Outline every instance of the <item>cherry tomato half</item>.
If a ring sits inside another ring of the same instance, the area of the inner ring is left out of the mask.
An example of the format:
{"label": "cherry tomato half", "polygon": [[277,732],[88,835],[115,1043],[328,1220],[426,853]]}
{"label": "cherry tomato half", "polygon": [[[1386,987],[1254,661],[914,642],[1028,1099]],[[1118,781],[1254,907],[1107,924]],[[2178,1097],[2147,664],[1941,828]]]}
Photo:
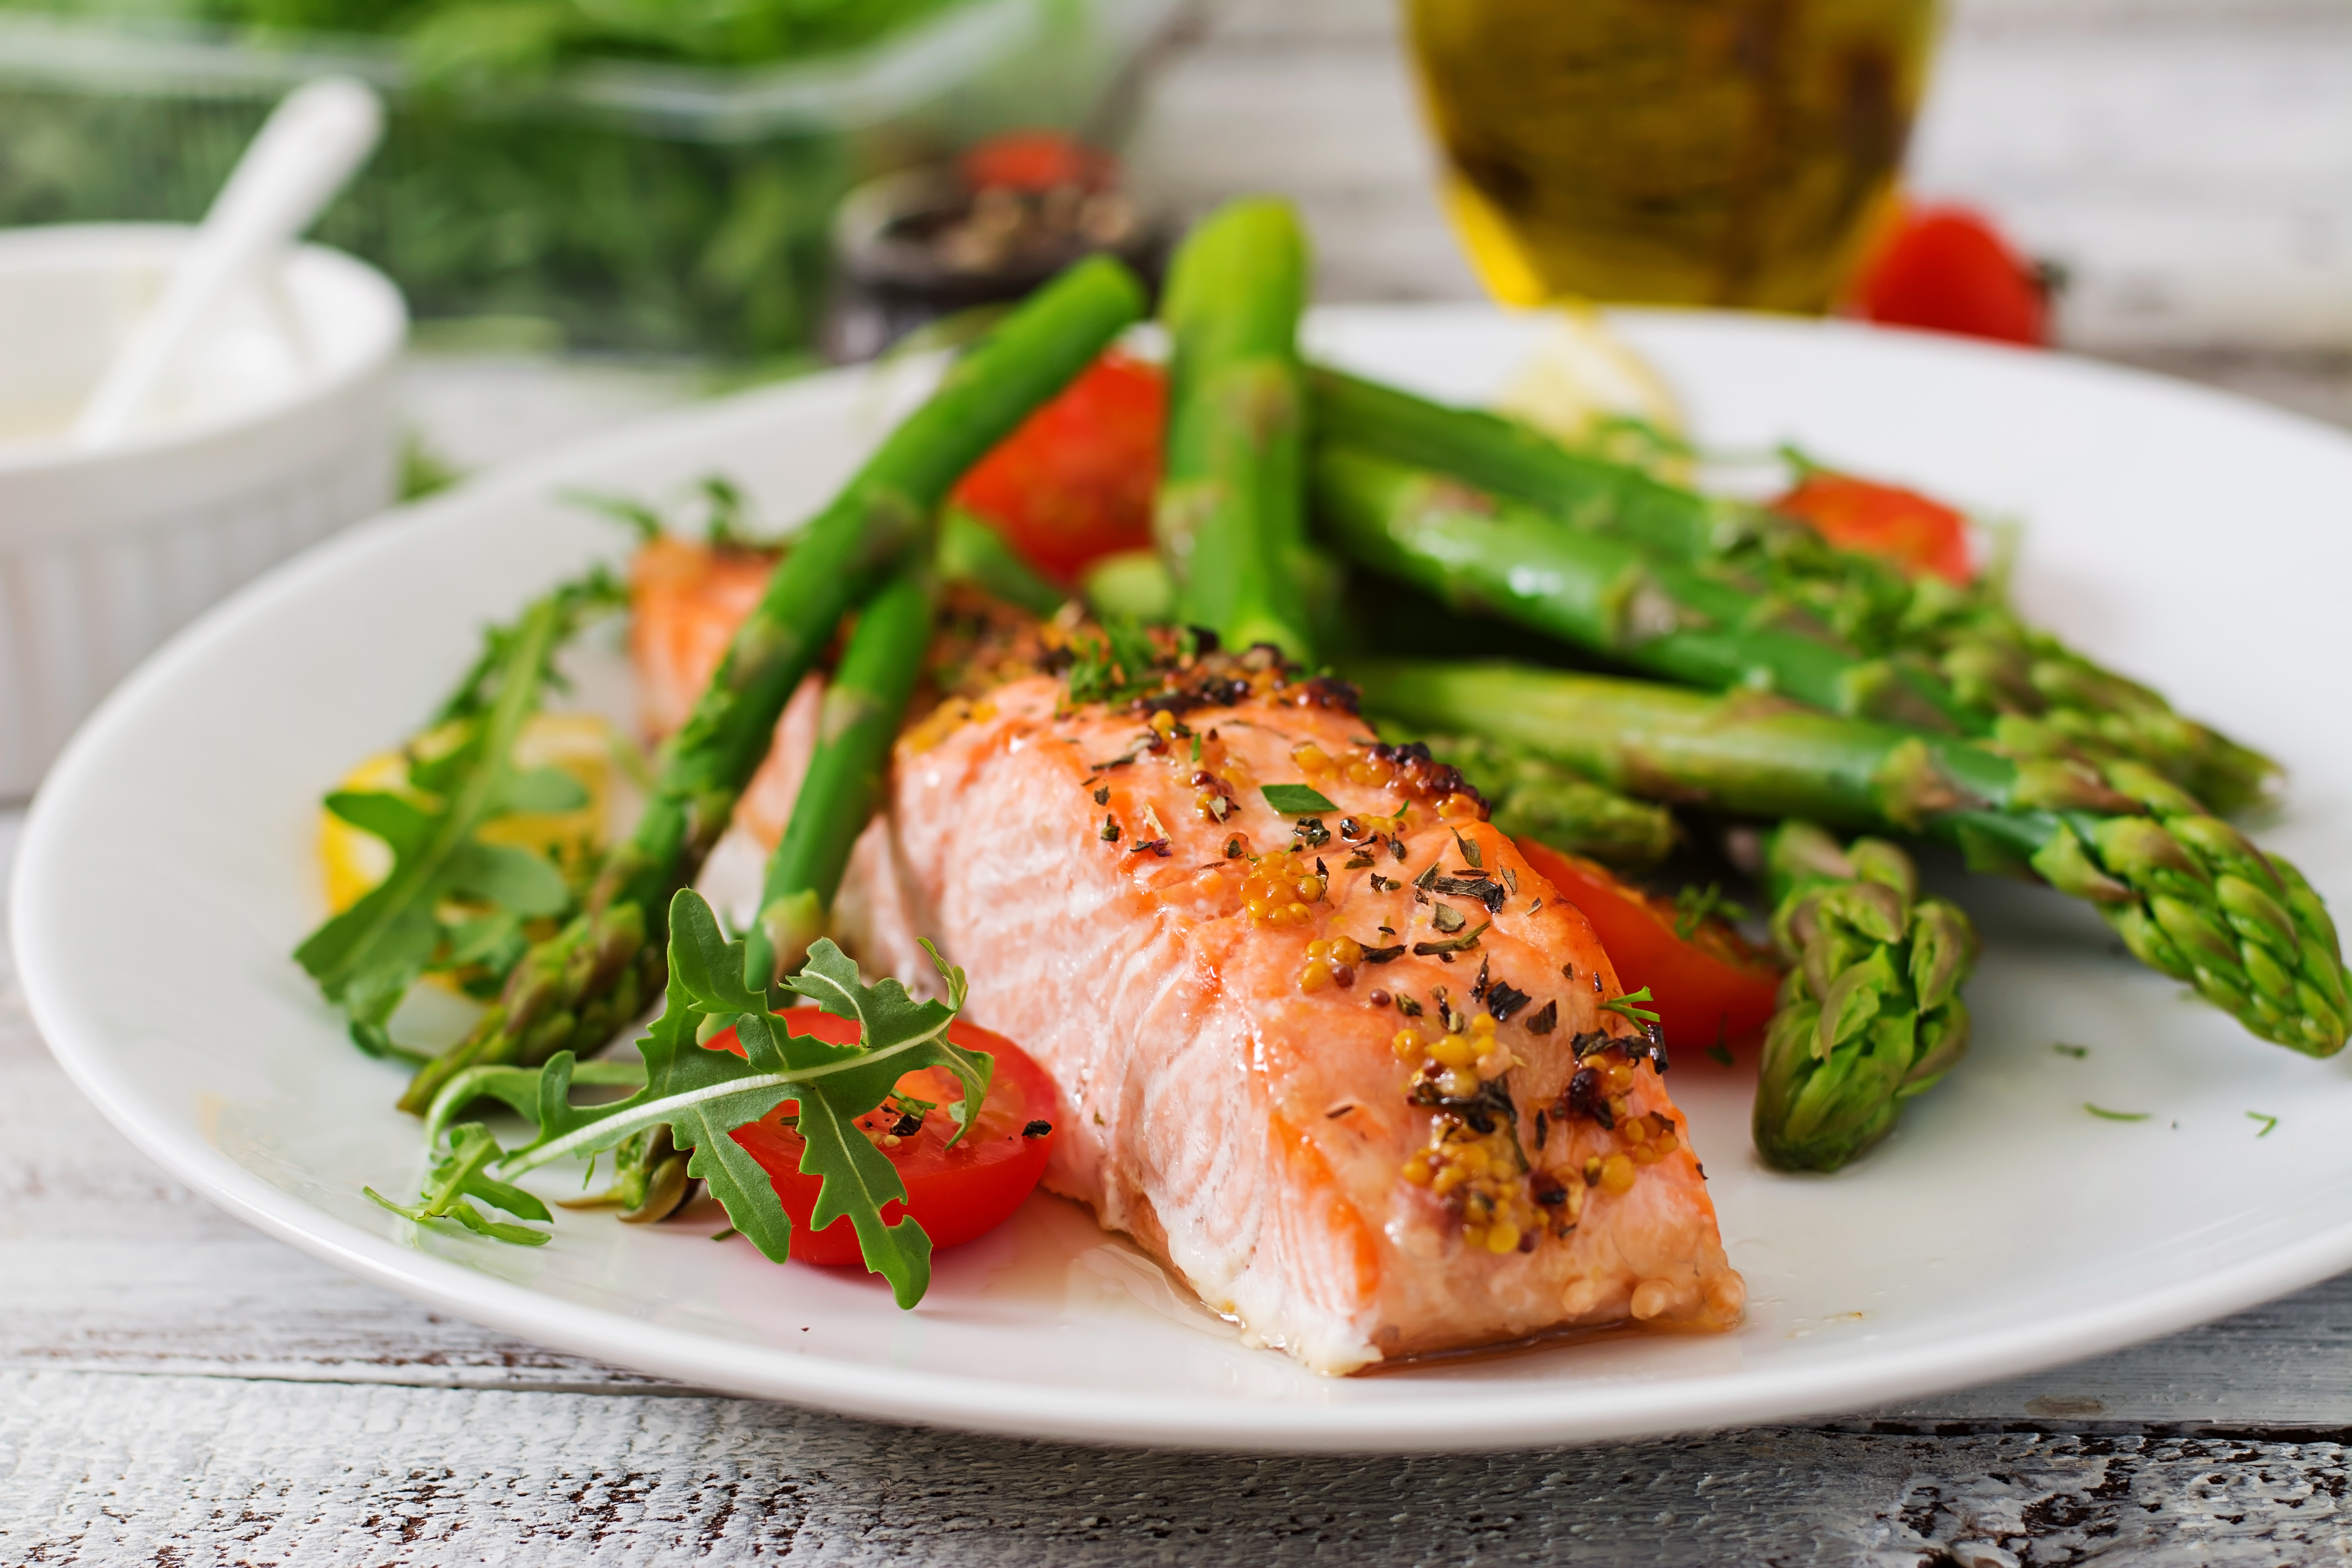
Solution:
{"label": "cherry tomato half", "polygon": [[1517,844],[1532,867],[1586,915],[1610,958],[1621,986],[1633,991],[1648,986],[1668,1046],[1676,1050],[1703,1049],[1719,1042],[1738,1043],[1760,1031],[1773,1013],[1780,973],[1721,921],[1701,921],[1687,940],[1677,935],[1675,905],[1628,886],[1595,862],[1561,853],[1529,838]]}
{"label": "cherry tomato half", "polygon": [[1981,215],[1962,207],[1940,206],[1907,210],[1863,272],[1854,300],[1863,315],[1873,321],[2037,346],[2047,342],[2047,302],[2042,279]]}
{"label": "cherry tomato half", "polygon": [[1166,386],[1162,371],[1114,351],[1105,353],[969,471],[952,491],[952,500],[989,523],[1032,564],[1066,587],[1084,568],[1100,556],[1150,546],[1153,500],[1160,473]]}
{"label": "cherry tomato half", "polygon": [[1916,491],[1832,473],[1815,472],[1770,504],[1774,510],[1807,521],[1832,545],[1884,558],[1914,576],[1930,573],[1963,585],[1974,577],[1963,513]]}
{"label": "cherry tomato half", "polygon": [[[887,1107],[859,1120],[897,1168],[909,1196],[883,1208],[886,1222],[911,1213],[938,1249],[974,1239],[1005,1221],[1037,1184],[1050,1153],[1052,1132],[1030,1133],[1035,1122],[1051,1123],[1058,1114],[1055,1085],[1040,1066],[1018,1047],[996,1034],[959,1020],[950,1026],[949,1038],[960,1047],[990,1053],[994,1062],[990,1089],[969,1134],[952,1148],[947,1146],[954,1129],[946,1106],[962,1098],[960,1083],[950,1072],[925,1068],[900,1077],[898,1094],[934,1104],[916,1131],[885,1142],[897,1118]],[[798,1101],[787,1100],[761,1121],[737,1129],[730,1136],[767,1171],[793,1227],[790,1249],[793,1259],[830,1266],[861,1265],[862,1254],[851,1220],[843,1215],[820,1232],[809,1228],[822,1179],[799,1170],[804,1142],[784,1123],[797,1112]],[[792,1031],[837,1044],[856,1043],[858,1026],[814,1007],[797,1007],[784,1013]],[[744,1054],[732,1028],[711,1038],[709,1047]]]}

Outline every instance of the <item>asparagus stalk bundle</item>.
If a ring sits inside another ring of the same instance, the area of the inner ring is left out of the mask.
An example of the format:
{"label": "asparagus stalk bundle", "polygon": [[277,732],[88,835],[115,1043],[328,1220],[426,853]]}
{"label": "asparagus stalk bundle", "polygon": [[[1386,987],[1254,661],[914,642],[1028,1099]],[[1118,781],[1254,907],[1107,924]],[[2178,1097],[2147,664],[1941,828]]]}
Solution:
{"label": "asparagus stalk bundle", "polygon": [[[785,829],[765,868],[760,914],[743,939],[744,986],[754,994],[770,994],[782,975],[799,970],[826,930],[831,906],[855,844],[880,799],[888,756],[929,645],[932,603],[925,573],[910,567],[897,574],[863,609],[826,689],[818,738]],[[676,1151],[667,1129],[655,1128],[616,1146],[612,1189],[591,1203],[621,1205],[625,1222],[659,1221],[679,1207],[689,1194],[688,1158]],[[448,1103],[491,1068],[463,1076],[441,1092],[434,1109],[444,1120],[459,1107]]]}
{"label": "asparagus stalk bundle", "polygon": [[1232,202],[1192,229],[1171,263],[1161,314],[1172,337],[1165,468],[1155,508],[1156,541],[1178,584],[1177,619],[1213,629],[1231,647],[1272,643],[1295,660],[1308,659],[1310,640],[1301,576],[1306,550],[1302,468],[1304,392],[1295,338],[1306,290],[1307,245],[1292,209],[1284,202],[1262,198]]}
{"label": "asparagus stalk bundle", "polygon": [[1311,491],[1320,532],[1349,560],[1427,590],[1456,608],[1480,607],[1654,675],[1711,689],[1752,689],[1777,691],[1826,710],[1933,730],[1980,731],[1990,720],[1959,700],[1940,677],[1910,662],[1864,658],[1817,626],[1791,630],[1774,624],[1780,609],[1770,600],[1612,534],[1567,527],[1546,512],[1486,496],[1461,482],[1334,443],[1324,443],[1310,458]]}
{"label": "asparagus stalk bundle", "polygon": [[656,784],[635,835],[610,852],[580,917],[518,964],[502,995],[466,1037],[418,1071],[400,1104],[421,1113],[449,1078],[475,1064],[543,1062],[558,1051],[591,1052],[661,987],[666,938],[661,926],[674,892],[691,882],[765,752],[782,704],[827,645],[844,612],[870,594],[898,559],[922,544],[935,509],[961,474],[1086,366],[1143,308],[1142,286],[1118,262],[1098,257],[1076,265],[1022,305],[947,373],[928,401],[898,426],[785,555],[686,723],[661,749]]}
{"label": "asparagus stalk bundle", "polygon": [[2091,902],[2142,962],[2190,985],[2259,1037],[2318,1058],[2340,1051],[2352,1026],[2352,1004],[2336,931],[2321,900],[2293,865],[2266,854],[2151,768],[2129,761],[2014,760],[1961,741],[1811,711],[1759,693],[1714,696],[1639,681],[1564,674],[1509,665],[1367,661],[1349,668],[1370,710],[1411,724],[1455,727],[1535,751],[1625,792],[1772,819],[1802,818],[1851,828],[1924,834],[1960,847],[1974,868],[2032,872],[2060,890]]}
{"label": "asparagus stalk bundle", "polygon": [[1580,531],[1614,535],[1660,559],[1699,568],[1770,604],[1777,614],[1807,616],[1865,658],[1912,658],[1927,663],[1979,720],[1965,728],[1988,731],[2000,751],[2016,757],[2087,756],[2138,760],[2225,814],[2259,802],[2274,789],[2280,771],[2268,758],[2173,711],[2159,694],[2105,669],[2018,618],[1990,582],[1964,589],[1934,577],[1911,579],[1875,557],[1830,547],[1809,525],[1765,509],[1685,490],[1633,468],[1567,449],[1530,428],[1490,414],[1444,405],[1325,367],[1307,372],[1316,438],[1379,452],[1387,458],[1454,474],[1486,490],[1540,508]]}
{"label": "asparagus stalk bundle", "polygon": [[1902,849],[1882,839],[1862,837],[1843,849],[1828,833],[1807,822],[1788,822],[1775,830],[1766,848],[1766,873],[1776,904],[1771,923],[1775,942],[1790,963],[1766,1039],[1751,1121],[1755,1146],[1766,1163],[1782,1170],[1835,1170],[1868,1150],[1892,1131],[1903,1102],[1934,1086],[1963,1055],[1969,1040],[1969,1015],[1958,994],[1978,954],[1977,934],[1965,914],[1947,900],[1919,898],[1916,868]]}

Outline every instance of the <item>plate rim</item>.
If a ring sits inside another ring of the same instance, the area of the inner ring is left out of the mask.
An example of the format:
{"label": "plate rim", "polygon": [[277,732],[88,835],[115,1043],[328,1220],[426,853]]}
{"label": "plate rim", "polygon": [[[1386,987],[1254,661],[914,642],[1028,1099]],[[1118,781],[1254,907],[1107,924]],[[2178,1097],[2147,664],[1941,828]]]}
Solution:
{"label": "plate rim", "polygon": [[[1187,1394],[1108,1394],[845,1362],[658,1325],[521,1285],[372,1233],[262,1180],[145,1102],[96,1024],[82,1021],[37,914],[58,879],[73,874],[52,826],[81,776],[94,772],[150,689],[169,684],[178,663],[349,557],[388,546],[394,532],[443,510],[475,508],[736,424],[778,416],[874,383],[864,366],[653,415],[493,473],[422,503],[395,509],[301,553],[208,611],[142,665],[80,728],[36,795],[23,825],[9,894],[12,942],[30,1018],[68,1078],[140,1151],[234,1216],[343,1271],[520,1339],[722,1394],[773,1400],[857,1417],[1042,1439],[1216,1452],[1465,1452],[1612,1440],[1822,1417],[2032,1373],[2163,1336],[2305,1288],[2352,1267],[2352,1219],[2217,1273],[2058,1317],[1962,1332],[1943,1342],[1757,1372],[1744,1369],[1661,1380],[1481,1382],[1458,1399],[1393,1408]],[[1893,336],[1930,351],[2021,356],[2029,351],[1837,322],[1761,320],[1727,312],[1642,310],[1617,314],[1764,333]],[[2036,354],[2067,373],[2159,388],[2343,443],[2352,438],[2315,419],[2144,371],[2060,355]],[[1492,307],[1448,304],[1326,307],[1312,321],[1337,326],[1401,317],[1503,315]]]}

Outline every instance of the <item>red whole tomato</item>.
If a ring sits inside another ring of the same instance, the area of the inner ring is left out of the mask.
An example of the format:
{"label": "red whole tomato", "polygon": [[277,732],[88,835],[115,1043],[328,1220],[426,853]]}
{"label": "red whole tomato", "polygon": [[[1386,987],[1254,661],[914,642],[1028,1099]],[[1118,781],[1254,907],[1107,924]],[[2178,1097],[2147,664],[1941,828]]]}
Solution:
{"label": "red whole tomato", "polygon": [[1161,370],[1112,350],[1102,356],[964,475],[950,500],[990,524],[1032,564],[1064,586],[1073,585],[1083,568],[1104,555],[1150,546],[1153,500],[1160,472],[1166,388]]}
{"label": "red whole tomato", "polygon": [[1045,129],[1005,132],[977,144],[961,155],[957,164],[967,184],[976,189],[998,187],[1043,193],[1066,184],[1097,190],[1116,181],[1117,160],[1061,132]]}
{"label": "red whole tomato", "polygon": [[1974,577],[1963,513],[1913,490],[1828,472],[1813,472],[1770,505],[1774,510],[1807,521],[1833,546],[1879,556],[1915,576],[1929,573],[1963,585]]}
{"label": "red whole tomato", "polygon": [[1703,1049],[1721,1042],[1738,1043],[1759,1033],[1771,1017],[1781,975],[1769,961],[1719,921],[1700,921],[1687,939],[1677,934],[1675,905],[1626,885],[1596,863],[1559,852],[1531,839],[1521,838],[1517,843],[1528,863],[1589,919],[1624,989],[1648,988],[1668,1047],[1676,1050]]}
{"label": "red whole tomato", "polygon": [[[910,1213],[939,1249],[972,1240],[1004,1222],[1036,1186],[1048,1158],[1058,1102],[1053,1082],[1034,1060],[1003,1037],[959,1020],[950,1026],[948,1037],[958,1046],[991,1054],[994,1065],[989,1091],[970,1132],[951,1149],[947,1144],[955,1128],[945,1107],[961,1098],[961,1084],[950,1072],[925,1068],[900,1077],[898,1094],[933,1104],[916,1131],[892,1137],[893,1112],[881,1109],[858,1120],[898,1169],[908,1198],[884,1206],[887,1223]],[[783,1122],[797,1112],[797,1101],[787,1100],[766,1117],[730,1134],[768,1173],[793,1227],[789,1252],[793,1259],[828,1266],[860,1265],[864,1258],[852,1224],[845,1215],[820,1232],[809,1228],[822,1180],[799,1170],[804,1142]],[[783,1014],[793,1032],[837,1044],[856,1043],[858,1026],[814,1007],[797,1007]],[[709,1047],[744,1054],[732,1028],[711,1038]]]}
{"label": "red whole tomato", "polygon": [[1864,268],[1853,302],[1871,321],[1979,337],[2030,346],[2047,342],[2047,300],[2041,279],[1981,215],[1959,206],[1940,206],[1907,210]]}

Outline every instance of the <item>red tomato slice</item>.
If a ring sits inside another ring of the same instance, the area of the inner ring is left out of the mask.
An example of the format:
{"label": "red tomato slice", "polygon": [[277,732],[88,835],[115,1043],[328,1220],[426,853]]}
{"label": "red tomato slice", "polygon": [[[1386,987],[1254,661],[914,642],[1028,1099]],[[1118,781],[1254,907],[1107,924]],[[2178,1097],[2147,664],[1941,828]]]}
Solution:
{"label": "red tomato slice", "polygon": [[1162,371],[1114,351],[1106,353],[967,473],[952,493],[952,500],[989,523],[1032,564],[1066,587],[1086,566],[1104,555],[1150,546],[1153,499],[1160,473],[1166,387]]}
{"label": "red tomato slice", "polygon": [[1948,206],[1908,210],[1864,270],[1855,301],[1868,321],[2037,346],[2048,342],[2047,302],[2041,280],[1983,216],[1966,208]]}
{"label": "red tomato slice", "polygon": [[1772,509],[1808,522],[1832,544],[1884,558],[1915,576],[1931,573],[1955,584],[1967,584],[1973,577],[1964,514],[1914,490],[1832,473],[1819,472],[1807,475],[1795,488],[1771,503]]}
{"label": "red tomato slice", "polygon": [[1769,1021],[1781,975],[1769,961],[1719,921],[1702,921],[1688,941],[1676,935],[1675,905],[1629,887],[1596,863],[1561,853],[1530,838],[1516,841],[1531,866],[1587,916],[1609,956],[1622,987],[1636,991],[1647,985],[1668,1046],[1675,1050],[1702,1049],[1719,1042],[1738,1043],[1758,1034]]}
{"label": "red tomato slice", "polygon": [[[962,1097],[954,1075],[928,1068],[900,1077],[898,1093],[935,1104],[917,1131],[881,1149],[897,1168],[909,1196],[883,1208],[886,1222],[910,1213],[939,1249],[982,1237],[1009,1217],[1039,1182],[1054,1141],[1051,1131],[1031,1136],[1028,1127],[1058,1116],[1055,1086],[1036,1061],[999,1035],[959,1020],[950,1026],[949,1037],[956,1045],[990,1053],[994,1063],[990,1089],[969,1134],[952,1148],[946,1146],[954,1128],[945,1107]],[[804,1142],[783,1122],[797,1112],[797,1101],[787,1100],[766,1117],[730,1134],[768,1173],[793,1226],[790,1250],[793,1259],[834,1267],[863,1263],[852,1222],[845,1215],[820,1232],[809,1228],[822,1180],[799,1170]],[[858,1026],[814,1007],[795,1007],[783,1014],[793,1032],[837,1044],[856,1043]],[[711,1038],[709,1047],[744,1054],[732,1028]],[[859,1125],[878,1132],[893,1120],[886,1110],[861,1118]]]}

